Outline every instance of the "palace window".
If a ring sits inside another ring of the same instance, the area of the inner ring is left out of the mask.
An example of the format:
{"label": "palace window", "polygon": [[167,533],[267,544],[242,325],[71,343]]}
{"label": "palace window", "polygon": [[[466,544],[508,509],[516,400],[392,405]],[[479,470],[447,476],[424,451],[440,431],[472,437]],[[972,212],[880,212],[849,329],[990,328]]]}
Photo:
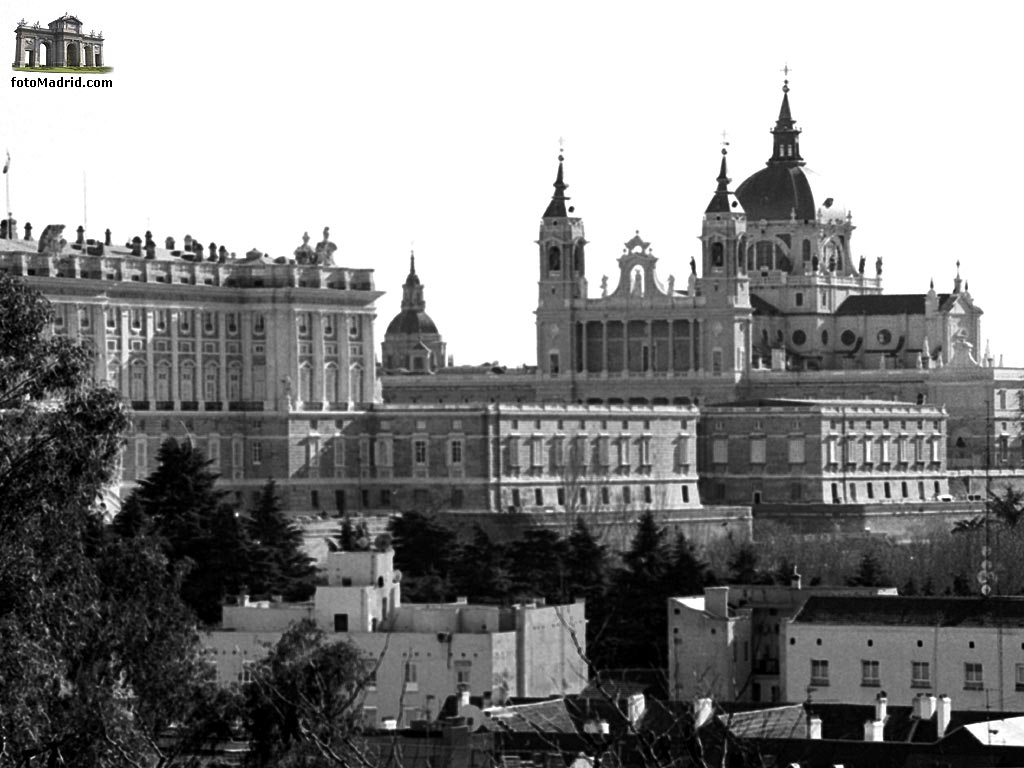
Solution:
{"label": "palace window", "polygon": [[964,666],[964,690],[983,690],[983,664],[975,662],[967,662]]}
{"label": "palace window", "polygon": [[862,677],[861,686],[868,687],[876,687],[880,686],[880,665],[878,660],[862,660],[861,664],[862,670]]}
{"label": "palace window", "polygon": [[931,686],[930,663],[928,662],[913,661],[911,664],[911,688],[927,688]]}
{"label": "palace window", "polygon": [[814,686],[829,686],[829,660],[822,660],[813,659],[810,661],[811,669],[811,675],[810,684]]}

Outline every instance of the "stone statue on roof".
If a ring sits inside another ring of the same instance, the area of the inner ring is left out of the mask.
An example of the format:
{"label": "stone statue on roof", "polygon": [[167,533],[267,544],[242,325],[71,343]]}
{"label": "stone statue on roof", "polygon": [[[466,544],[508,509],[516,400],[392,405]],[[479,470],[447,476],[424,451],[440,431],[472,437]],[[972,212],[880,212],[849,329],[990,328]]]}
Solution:
{"label": "stone statue on roof", "polygon": [[334,266],[333,254],[337,250],[337,246],[329,240],[329,227],[325,227],[323,231],[323,240],[317,244],[313,263],[319,264],[325,266]]}

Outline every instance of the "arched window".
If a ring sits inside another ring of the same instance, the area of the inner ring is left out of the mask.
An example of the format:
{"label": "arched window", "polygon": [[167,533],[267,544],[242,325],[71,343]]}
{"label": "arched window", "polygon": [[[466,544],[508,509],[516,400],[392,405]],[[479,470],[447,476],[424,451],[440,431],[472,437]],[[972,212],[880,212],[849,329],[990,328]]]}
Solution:
{"label": "arched window", "polygon": [[805,239],[802,242],[802,258],[803,262],[810,262],[812,257],[811,254],[811,244],[809,240]]}
{"label": "arched window", "polygon": [[548,251],[548,272],[559,272],[561,269],[561,249],[557,246],[551,246]]}
{"label": "arched window", "polygon": [[135,360],[131,366],[130,389],[130,399],[134,401],[142,401],[147,399],[146,394],[146,376],[145,363],[140,360]]}
{"label": "arched window", "polygon": [[711,255],[712,267],[716,267],[720,268],[724,266],[724,245],[720,242],[715,242],[711,244]]}
{"label": "arched window", "polygon": [[207,401],[215,401],[219,399],[219,373],[217,363],[208,363],[204,369],[203,386],[203,399]]}
{"label": "arched window", "polygon": [[157,365],[155,373],[156,381],[156,399],[159,401],[168,401],[171,399],[170,390],[170,365],[166,363],[162,362]]}
{"label": "arched window", "polygon": [[232,363],[229,367],[227,385],[227,397],[229,401],[237,401],[241,400],[241,391],[242,373],[241,366],[236,363]]}
{"label": "arched window", "polygon": [[761,241],[756,244],[756,269],[770,269],[773,267],[772,260],[773,260],[774,246],[771,241]]}
{"label": "arched window", "polygon": [[191,361],[187,361],[180,367],[179,396],[182,401],[192,401],[196,400],[195,384],[195,366]]}
{"label": "arched window", "polygon": [[357,364],[351,367],[350,372],[350,382],[349,386],[350,400],[356,403],[365,402],[365,395],[363,381],[363,369],[361,365]]}
{"label": "arched window", "polygon": [[333,363],[329,363],[325,369],[325,399],[330,402],[336,402],[339,400],[338,387],[338,367]]}
{"label": "arched window", "polygon": [[582,274],[585,268],[584,251],[584,243],[580,240],[575,246],[573,257],[573,269],[576,274]]}

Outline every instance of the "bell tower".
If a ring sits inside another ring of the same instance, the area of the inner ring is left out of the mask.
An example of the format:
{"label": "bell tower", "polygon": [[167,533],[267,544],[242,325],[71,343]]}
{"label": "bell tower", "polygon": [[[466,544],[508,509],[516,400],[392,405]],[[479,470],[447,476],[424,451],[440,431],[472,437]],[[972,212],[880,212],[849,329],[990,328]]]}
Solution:
{"label": "bell tower", "polygon": [[585,260],[585,240],[582,219],[573,216],[574,208],[566,205],[569,199],[565,194],[568,185],[564,182],[563,157],[560,153],[553,195],[542,217],[539,233],[538,246],[539,271],[537,321],[537,365],[543,374],[554,377],[570,375],[576,368],[572,358],[575,332],[575,303],[586,299]]}
{"label": "bell tower", "polygon": [[746,212],[734,193],[729,188],[730,180],[727,170],[727,150],[723,148],[717,188],[704,214],[701,239],[702,243],[702,288],[708,302],[740,306],[749,306],[749,283],[744,255],[746,235]]}

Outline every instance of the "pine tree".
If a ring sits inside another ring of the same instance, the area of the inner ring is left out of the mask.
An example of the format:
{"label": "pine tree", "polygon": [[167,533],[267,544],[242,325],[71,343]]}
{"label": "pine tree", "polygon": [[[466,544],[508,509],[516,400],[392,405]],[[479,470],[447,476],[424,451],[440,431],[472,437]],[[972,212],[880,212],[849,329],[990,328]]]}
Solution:
{"label": "pine tree", "polygon": [[597,603],[606,593],[610,575],[610,567],[606,547],[600,544],[587,525],[583,516],[577,515],[573,529],[567,540],[565,557],[566,571],[566,599],[583,598],[588,602],[588,612],[597,607]]}
{"label": "pine tree", "polygon": [[763,582],[763,576],[758,567],[759,560],[756,549],[748,542],[744,542],[730,557],[727,564],[730,572],[730,582],[738,584],[754,584]]}
{"label": "pine tree", "polygon": [[477,601],[496,602],[503,602],[510,596],[511,582],[507,561],[507,551],[503,545],[493,542],[482,526],[478,524],[474,526],[471,538],[460,545],[458,552],[458,558],[453,570],[453,584],[458,594],[467,596]]}
{"label": "pine tree", "polygon": [[311,596],[315,588],[316,570],[312,560],[303,550],[303,538],[301,530],[286,518],[277,494],[274,480],[269,480],[262,488],[257,505],[246,522],[245,527],[249,542],[249,552],[248,589],[255,594],[280,594],[287,600],[304,600]]}
{"label": "pine tree", "polygon": [[682,531],[677,531],[672,547],[672,558],[668,582],[674,595],[687,595],[700,594],[709,580],[708,564],[700,559],[690,542],[686,538]]}
{"label": "pine tree", "polygon": [[877,557],[871,551],[863,552],[856,574],[846,582],[851,586],[887,586],[889,579]]}
{"label": "pine tree", "polygon": [[513,594],[524,598],[542,597],[551,602],[559,602],[562,598],[566,578],[565,563],[566,543],[552,529],[532,528],[525,531],[521,539],[511,543],[508,548],[508,560]]}
{"label": "pine tree", "polygon": [[224,500],[225,493],[215,488],[218,475],[210,469],[211,463],[188,441],[180,443],[169,437],[159,448],[157,469],[142,481],[129,498],[122,513],[115,521],[115,529],[123,531],[139,530],[158,537],[171,564],[187,566],[181,587],[182,597],[204,624],[219,623],[224,597],[244,587],[248,572],[248,548],[244,530],[238,523],[234,508]]}
{"label": "pine tree", "polygon": [[667,632],[666,600],[674,591],[669,579],[672,568],[672,551],[665,539],[665,531],[658,526],[651,512],[647,510],[640,518],[629,550],[621,554],[624,566],[616,575],[615,587],[610,593],[607,632],[593,657],[600,666],[637,667],[656,667],[664,664]]}

